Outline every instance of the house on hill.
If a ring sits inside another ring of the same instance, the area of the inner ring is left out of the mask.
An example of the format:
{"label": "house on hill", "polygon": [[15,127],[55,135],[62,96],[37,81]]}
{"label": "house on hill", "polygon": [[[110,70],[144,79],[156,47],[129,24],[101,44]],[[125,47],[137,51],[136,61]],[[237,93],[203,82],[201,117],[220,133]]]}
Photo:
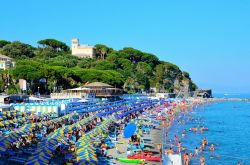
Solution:
{"label": "house on hill", "polygon": [[87,45],[81,45],[79,44],[79,40],[77,38],[73,38],[72,41],[72,46],[71,51],[72,49],[72,55],[75,56],[79,57],[80,58],[95,58],[96,54],[96,50],[95,47]]}
{"label": "house on hill", "polygon": [[12,58],[9,57],[4,55],[0,54],[0,70],[5,70],[9,68],[14,68],[15,67],[15,63]]}

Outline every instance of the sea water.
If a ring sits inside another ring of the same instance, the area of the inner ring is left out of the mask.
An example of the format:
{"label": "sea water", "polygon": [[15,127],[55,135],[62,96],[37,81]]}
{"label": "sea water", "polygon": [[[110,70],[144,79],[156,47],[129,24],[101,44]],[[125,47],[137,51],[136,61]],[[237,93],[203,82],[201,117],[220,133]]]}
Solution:
{"label": "sea water", "polygon": [[[217,165],[233,165],[238,163],[236,162],[244,163],[244,165],[250,165],[250,102],[244,101],[226,101],[222,102],[217,102],[203,105],[197,108],[195,108],[188,114],[194,121],[188,121],[187,118],[188,118],[186,114],[182,114],[177,123],[177,121],[170,127],[168,135],[168,145],[171,139],[173,144],[174,135],[178,135],[183,147],[185,147],[187,152],[190,153],[190,152],[194,153],[195,148],[200,146],[201,139],[206,138],[209,143],[209,147],[207,147],[203,153],[199,153],[199,157],[204,154],[205,158],[206,164]],[[195,133],[188,130],[198,125],[203,126],[209,129],[208,131]],[[191,158],[190,164],[200,164],[199,159]],[[208,150],[211,144],[215,144],[215,150],[213,154]],[[185,128],[187,131],[184,138],[181,137],[182,132]]]}

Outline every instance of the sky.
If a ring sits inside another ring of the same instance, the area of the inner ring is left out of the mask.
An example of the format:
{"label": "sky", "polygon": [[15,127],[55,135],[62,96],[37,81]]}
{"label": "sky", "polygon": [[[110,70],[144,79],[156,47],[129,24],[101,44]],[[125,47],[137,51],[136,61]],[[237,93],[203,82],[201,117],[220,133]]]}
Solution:
{"label": "sky", "polygon": [[12,41],[18,40],[36,46],[36,41],[47,38],[54,38],[67,43],[69,45],[73,37],[79,38],[81,43],[93,45],[100,43],[105,44],[118,50],[124,47],[133,47],[137,49],[157,55],[159,59],[171,62],[177,65],[183,70],[189,72],[194,82],[201,88],[211,88],[216,93],[250,93],[250,0],[244,0],[153,0],[65,0],[10,0],[1,2],[0,12],[1,16],[0,23],[0,39]]}

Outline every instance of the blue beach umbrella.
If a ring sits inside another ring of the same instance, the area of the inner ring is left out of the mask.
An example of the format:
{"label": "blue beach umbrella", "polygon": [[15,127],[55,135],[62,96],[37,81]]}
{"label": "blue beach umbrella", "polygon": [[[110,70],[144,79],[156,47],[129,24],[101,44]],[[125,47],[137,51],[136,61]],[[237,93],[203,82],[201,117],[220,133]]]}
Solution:
{"label": "blue beach umbrella", "polygon": [[39,160],[33,160],[28,162],[27,161],[26,165],[46,165],[50,162],[46,162]]}
{"label": "blue beach umbrella", "polygon": [[130,137],[135,133],[136,129],[136,125],[133,123],[129,123],[125,128],[123,132],[123,136],[126,138],[129,138]]}

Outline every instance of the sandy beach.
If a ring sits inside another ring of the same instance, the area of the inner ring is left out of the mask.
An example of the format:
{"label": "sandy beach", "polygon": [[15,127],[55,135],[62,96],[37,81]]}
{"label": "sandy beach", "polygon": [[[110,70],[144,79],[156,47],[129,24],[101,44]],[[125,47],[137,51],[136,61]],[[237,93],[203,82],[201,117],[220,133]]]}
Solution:
{"label": "sandy beach", "polygon": [[[156,126],[156,128],[151,131],[150,134],[143,135],[143,137],[145,144],[145,150],[150,151],[155,155],[153,156],[161,156],[159,151],[157,148],[157,144],[161,144],[162,140],[162,127],[160,124]],[[117,145],[118,153],[117,150],[115,148],[111,149],[108,150],[108,155],[115,157],[119,157],[119,158],[123,157],[125,158],[127,154],[127,144],[129,140],[129,139],[122,138],[122,137],[121,133],[118,137],[118,141],[122,141],[122,143],[117,143]],[[145,161],[145,164],[154,165],[159,165],[163,163],[159,162],[153,162]],[[113,159],[113,164],[122,165],[127,165],[127,163],[123,163]]]}

